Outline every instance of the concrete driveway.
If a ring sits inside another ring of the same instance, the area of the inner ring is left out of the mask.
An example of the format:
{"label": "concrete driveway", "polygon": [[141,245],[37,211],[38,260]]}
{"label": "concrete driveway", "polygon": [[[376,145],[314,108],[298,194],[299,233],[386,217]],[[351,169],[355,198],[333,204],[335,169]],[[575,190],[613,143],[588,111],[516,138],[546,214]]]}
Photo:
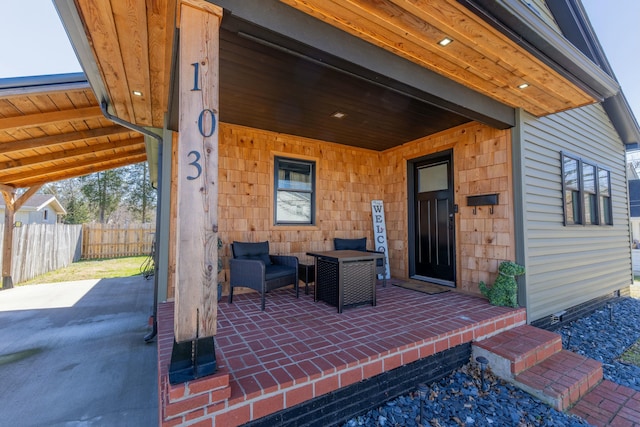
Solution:
{"label": "concrete driveway", "polygon": [[143,337],[150,329],[148,322],[153,302],[153,281],[138,277],[93,280],[17,287],[0,293],[0,424],[10,426],[158,426],[157,356],[156,343],[145,344]]}

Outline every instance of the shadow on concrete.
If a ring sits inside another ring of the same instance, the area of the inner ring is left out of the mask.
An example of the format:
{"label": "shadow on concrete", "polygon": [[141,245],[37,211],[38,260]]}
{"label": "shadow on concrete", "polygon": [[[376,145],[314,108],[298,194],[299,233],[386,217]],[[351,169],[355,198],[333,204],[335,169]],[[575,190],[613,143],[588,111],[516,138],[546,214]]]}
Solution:
{"label": "shadow on concrete", "polygon": [[155,341],[147,344],[143,338],[151,329],[148,321],[153,306],[153,281],[147,281],[141,276],[123,278],[79,281],[18,287],[0,292],[0,382],[3,392],[0,414],[1,424],[15,426],[158,426],[157,351]]}

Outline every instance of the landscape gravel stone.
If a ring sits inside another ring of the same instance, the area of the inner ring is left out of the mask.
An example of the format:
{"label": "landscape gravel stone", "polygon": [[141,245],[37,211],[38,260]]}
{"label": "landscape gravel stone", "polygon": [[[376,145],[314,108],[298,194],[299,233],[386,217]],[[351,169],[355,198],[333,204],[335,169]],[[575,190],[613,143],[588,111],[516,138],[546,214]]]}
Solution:
{"label": "landscape gravel stone", "polygon": [[[528,394],[497,378],[489,372],[485,372],[485,387],[483,388],[482,373],[476,363],[469,363],[441,380],[431,384],[416,384],[416,390],[386,403],[381,406],[344,423],[343,427],[367,426],[397,427],[431,427],[465,426],[469,427],[536,426],[590,426],[587,422],[578,417],[560,412],[537,400]],[[564,348],[603,362],[604,378],[640,391],[640,368],[617,360],[624,351],[640,338],[640,299],[621,298],[586,317],[554,330],[561,335]]]}
{"label": "landscape gravel stone", "polygon": [[555,331],[562,334],[563,348],[599,361],[603,363],[604,378],[621,385],[640,391],[640,367],[622,362],[617,359],[626,349],[640,339],[640,300],[633,298],[621,298],[620,300],[610,304],[588,316],[564,326]]}

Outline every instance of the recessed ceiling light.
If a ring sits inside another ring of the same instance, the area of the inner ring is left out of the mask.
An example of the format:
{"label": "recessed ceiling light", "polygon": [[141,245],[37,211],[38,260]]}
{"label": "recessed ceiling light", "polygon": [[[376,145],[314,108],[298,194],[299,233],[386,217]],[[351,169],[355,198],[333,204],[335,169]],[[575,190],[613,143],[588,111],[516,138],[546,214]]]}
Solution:
{"label": "recessed ceiling light", "polygon": [[450,37],[446,37],[444,38],[438,42],[439,45],[444,47],[445,46],[446,46],[453,42],[453,39],[449,38]]}
{"label": "recessed ceiling light", "polygon": [[141,91],[134,90],[133,92],[132,90],[133,95],[137,96],[141,96],[143,95]]}
{"label": "recessed ceiling light", "polygon": [[347,114],[339,111],[337,111],[332,114],[331,113],[331,117],[339,119],[345,118]]}
{"label": "recessed ceiling light", "polygon": [[529,85],[528,83],[523,83],[517,86],[520,89],[524,89],[530,86]]}

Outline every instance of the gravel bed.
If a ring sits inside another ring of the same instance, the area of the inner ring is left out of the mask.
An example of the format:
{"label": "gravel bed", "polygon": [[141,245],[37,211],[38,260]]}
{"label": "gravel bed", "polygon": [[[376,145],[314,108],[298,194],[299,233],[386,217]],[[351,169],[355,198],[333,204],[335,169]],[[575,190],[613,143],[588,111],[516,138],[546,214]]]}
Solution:
{"label": "gravel bed", "polygon": [[599,361],[603,363],[604,378],[627,387],[640,391],[640,367],[623,363],[617,359],[627,348],[640,339],[640,299],[624,298],[619,301],[608,305],[588,316],[554,331],[562,334],[563,348]]}
{"label": "gravel bed", "polygon": [[[422,385],[421,389],[400,397],[362,415],[356,417],[343,424],[343,427],[368,426],[406,426],[423,427],[468,426],[501,426],[590,426],[580,418],[557,411],[511,385],[485,372],[485,392],[482,385],[482,374],[476,364],[468,364],[438,382],[427,385]],[[640,391],[640,368],[622,363],[616,360],[624,350],[640,338],[640,299],[625,298],[608,305],[589,316],[555,330],[562,335],[564,348],[603,362],[605,378]]]}

